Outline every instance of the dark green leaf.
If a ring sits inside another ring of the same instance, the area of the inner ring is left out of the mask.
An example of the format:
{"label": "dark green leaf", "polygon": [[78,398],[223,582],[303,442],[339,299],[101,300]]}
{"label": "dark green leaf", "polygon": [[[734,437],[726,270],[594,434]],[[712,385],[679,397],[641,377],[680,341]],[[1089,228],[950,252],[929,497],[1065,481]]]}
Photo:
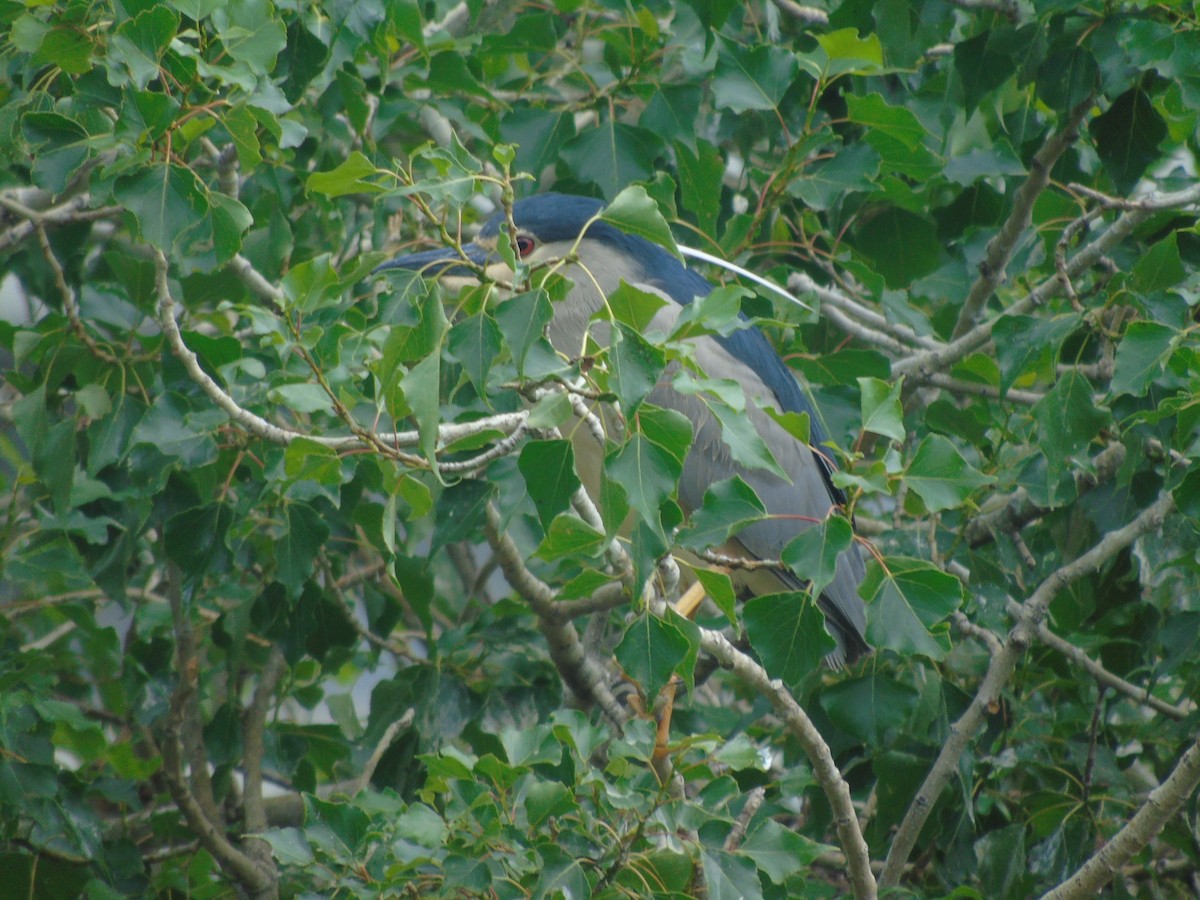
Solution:
{"label": "dark green leaf", "polygon": [[615,652],[615,656],[623,671],[640,686],[644,697],[651,703],[670,680],[679,665],[687,654],[690,644],[686,636],[673,624],[650,614],[643,614],[629,626]]}
{"label": "dark green leaf", "polygon": [[1124,194],[1133,188],[1151,163],[1158,158],[1157,148],[1167,135],[1167,125],[1147,95],[1140,89],[1135,88],[1119,96],[1104,113],[1091,121],[1089,127],[1101,160],[1120,193]]}
{"label": "dark green leaf", "polygon": [[285,503],[280,510],[283,532],[275,542],[277,576],[294,598],[300,594],[305,582],[312,573],[317,555],[330,535],[329,526],[315,509],[305,503]]}
{"label": "dark green leaf", "polygon": [[800,579],[810,583],[809,590],[813,595],[820,595],[833,580],[838,558],[850,545],[853,539],[853,532],[849,522],[840,516],[834,516],[805,529],[785,547],[780,557]]}
{"label": "dark green leaf", "polygon": [[712,484],[705,492],[702,506],[691,515],[688,526],[679,534],[678,541],[682,546],[698,551],[720,546],[734,533],[745,525],[763,518],[766,514],[765,506],[754,490],[738,476]]}
{"label": "dark green leaf", "polygon": [[807,592],[792,591],[758,596],[748,601],[743,608],[743,618],[751,645],[772,677],[780,678],[793,688],[818,667],[824,656],[836,648],[835,642],[826,629],[824,617]]}
{"label": "dark green leaf", "polygon": [[552,520],[570,506],[571,498],[581,485],[574,467],[574,453],[569,441],[562,440],[531,441],[522,447],[519,457],[519,467],[525,481],[529,497],[533,502],[544,529],[548,528]]}
{"label": "dark green leaf", "polygon": [[717,108],[728,109],[735,113],[742,113],[752,110],[771,110],[776,109],[799,72],[799,65],[795,55],[781,48],[761,44],[752,48],[747,48],[726,40],[720,40],[717,65],[712,87]]}
{"label": "dark green leaf", "polygon": [[543,333],[553,314],[550,302],[544,291],[536,290],[517,295],[497,306],[495,312],[496,320],[519,372],[523,372],[526,360],[534,344],[544,340]]}
{"label": "dark green leaf", "polygon": [[1115,361],[1115,369],[1111,385],[1113,396],[1125,392],[1141,397],[1162,373],[1164,365],[1174,347],[1179,335],[1175,329],[1154,322],[1140,321],[1130,325],[1118,346]]}
{"label": "dark green leaf", "polygon": [[210,210],[208,199],[202,185],[190,170],[178,165],[157,163],[150,166],[139,174],[120,179],[115,184],[114,193],[119,202],[123,203],[136,219],[142,237],[152,245],[165,253],[171,252],[187,232],[201,224]]}
{"label": "dark green leaf", "polygon": [[622,410],[627,418],[635,415],[641,403],[655,387],[666,365],[666,356],[663,350],[645,340],[638,331],[618,322],[612,330],[613,342],[607,357],[610,374],[610,386],[620,402]]}

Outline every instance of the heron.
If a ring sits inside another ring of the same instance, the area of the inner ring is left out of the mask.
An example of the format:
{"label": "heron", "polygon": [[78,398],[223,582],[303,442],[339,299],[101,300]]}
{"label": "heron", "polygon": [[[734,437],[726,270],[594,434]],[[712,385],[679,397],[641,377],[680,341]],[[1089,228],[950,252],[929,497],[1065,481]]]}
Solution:
{"label": "heron", "polygon": [[[649,395],[648,402],[683,413],[692,422],[694,439],[683,466],[678,489],[680,504],[686,513],[699,508],[710,485],[739,475],[761,498],[768,515],[741,528],[725,549],[732,555],[758,560],[777,559],[791,540],[847,502],[834,480],[835,464],[822,446],[827,440],[820,419],[797,378],[760,329],[749,326],[728,334],[695,337],[694,360],[710,378],[733,379],[743,387],[749,419],[787,476],[735,462],[723,440],[721,424],[700,399],[674,390],[669,369]],[[498,248],[503,239],[530,268],[553,264],[573,285],[565,299],[556,304],[547,335],[554,349],[572,360],[581,357],[589,334],[601,343],[593,317],[622,282],[666,300],[646,330],[667,330],[684,307],[714,290],[714,285],[663,247],[600,218],[604,204],[596,198],[545,192],[516,200],[510,210],[515,233],[508,236],[508,212],[501,210],[484,223],[475,239],[459,248],[440,248],[393,258],[375,270],[404,269],[457,284],[477,280],[481,272],[503,284],[511,284],[515,275]],[[834,577],[816,601],[836,646],[824,662],[835,670],[871,652],[866,639],[866,608],[857,590],[865,574],[864,556],[856,542],[839,556]],[[806,581],[783,567],[769,567],[741,574],[739,588],[754,595],[805,588]],[[809,442],[800,441],[763,410],[763,406],[809,415]]]}

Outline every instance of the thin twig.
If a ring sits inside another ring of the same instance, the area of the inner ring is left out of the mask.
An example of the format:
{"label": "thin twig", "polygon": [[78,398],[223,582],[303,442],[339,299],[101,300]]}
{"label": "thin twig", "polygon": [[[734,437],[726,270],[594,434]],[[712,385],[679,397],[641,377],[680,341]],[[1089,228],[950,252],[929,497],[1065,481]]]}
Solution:
{"label": "thin twig", "polygon": [[400,718],[392,722],[385,731],[364,766],[356,782],[356,793],[364,790],[369,786],[374,773],[383,757],[394,741],[397,735],[411,725],[415,717],[415,710],[410,707]]}
{"label": "thin twig", "polygon": [[[1187,699],[1180,705],[1173,704],[1153,695],[1149,690],[1134,684],[1109,671],[1089,656],[1085,651],[1054,633],[1046,622],[1038,624],[1036,634],[1039,641],[1062,655],[1081,668],[1100,683],[1176,721],[1184,720],[1196,710],[1196,703]],[[1020,614],[1020,605],[1010,599],[1008,606],[1009,613],[1015,616]]]}

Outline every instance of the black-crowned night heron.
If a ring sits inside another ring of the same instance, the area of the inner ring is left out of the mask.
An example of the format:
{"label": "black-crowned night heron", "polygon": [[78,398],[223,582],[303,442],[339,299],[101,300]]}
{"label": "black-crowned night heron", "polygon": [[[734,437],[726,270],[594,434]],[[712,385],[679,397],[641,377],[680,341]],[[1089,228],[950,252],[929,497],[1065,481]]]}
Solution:
{"label": "black-crowned night heron", "polygon": [[[722,438],[722,426],[699,398],[675,392],[670,383],[671,368],[648,397],[649,402],[684,413],[692,423],[695,437],[679,481],[679,499],[684,510],[698,509],[709,486],[737,474],[756,491],[770,515],[737,531],[732,551],[753,559],[777,559],[792,539],[846,500],[831,480],[833,465],[826,454],[814,449],[826,440],[816,414],[794,376],[760,330],[750,327],[724,336],[696,338],[695,360],[709,377],[733,379],[744,387],[750,419],[788,478],[736,464]],[[667,332],[683,306],[713,291],[711,283],[659,246],[596,218],[604,204],[589,198],[549,193],[518,200],[512,207],[516,253],[531,266],[566,259],[558,271],[574,284],[566,299],[555,307],[548,338],[557,351],[573,359],[582,356],[588,334],[599,330],[592,319],[621,281],[669,300],[647,329]],[[818,600],[837,647],[826,659],[834,667],[854,661],[871,649],[865,641],[866,611],[857,589],[865,570],[860,549],[854,543],[840,556],[833,579]],[[456,282],[475,275],[457,251],[447,248],[408,255],[383,264],[380,269],[405,269]],[[504,284],[514,277],[496,248],[506,219],[502,211],[486,221],[475,240],[462,248],[468,259]],[[759,570],[746,586],[752,593],[802,589],[804,583],[791,572],[774,569]],[[763,405],[810,415],[810,446],[798,440],[759,408]]]}

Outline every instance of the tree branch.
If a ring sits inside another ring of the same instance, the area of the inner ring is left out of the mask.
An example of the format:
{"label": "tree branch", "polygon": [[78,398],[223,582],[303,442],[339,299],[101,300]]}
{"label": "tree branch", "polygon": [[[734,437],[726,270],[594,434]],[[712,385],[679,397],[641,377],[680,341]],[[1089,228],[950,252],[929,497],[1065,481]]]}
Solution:
{"label": "tree branch", "polygon": [[1155,836],[1159,833],[1170,819],[1175,816],[1200,784],[1200,739],[1196,739],[1184,754],[1169,776],[1156,788],[1126,825],[1073,875],[1059,886],[1043,895],[1042,900],[1070,900],[1094,896],[1114,877],[1120,874],[1120,869]]}
{"label": "tree branch", "polygon": [[804,710],[780,680],[772,680],[760,664],[734,646],[721,633],[699,627],[701,647],[750,688],[768,700],[788,730],[802,746],[812,767],[814,776],[824,793],[833,811],[835,825],[846,859],[847,873],[856,898],[874,898],[877,894],[877,884],[870,866],[869,851],[858,822],[848,786],[837,767],[829,747]]}
{"label": "tree branch", "polygon": [[546,639],[551,657],[567,685],[581,700],[596,703],[617,728],[622,728],[628,717],[607,686],[603,672],[587,654],[572,623],[561,619],[555,614],[556,598],[554,590],[535,576],[526,566],[516,545],[501,529],[500,517],[495,505],[489,502],[486,508],[488,540],[510,585],[529,603],[538,621],[539,628]]}
{"label": "tree branch", "polygon": [[[1183,705],[1172,704],[1153,695],[1148,689],[1140,687],[1111,672],[1087,655],[1083,650],[1054,633],[1044,621],[1037,625],[1036,635],[1039,641],[1061,654],[1086,671],[1099,682],[1127,696],[1136,702],[1147,706],[1179,722],[1196,710],[1194,701],[1185,699]],[[1011,615],[1018,616],[1021,610],[1020,604],[1010,600],[1007,606]]]}
{"label": "tree branch", "polygon": [[1063,127],[1048,138],[1031,162],[1029,175],[1014,196],[1013,208],[998,232],[988,243],[983,260],[979,264],[980,275],[973,284],[962,307],[951,338],[960,338],[975,325],[987,302],[1004,278],[1007,265],[1011,260],[1016,245],[1031,223],[1033,204],[1049,183],[1051,170],[1062,153],[1076,140],[1079,125],[1093,104],[1093,95],[1089,94],[1087,98],[1071,110]]}
{"label": "tree branch", "polygon": [[1160,526],[1165,517],[1175,506],[1170,492],[1165,493],[1127,525],[1106,535],[1084,554],[1061,567],[1045,579],[1021,607],[1021,614],[1000,652],[992,656],[987,672],[972,702],[960,718],[951,726],[950,735],[911,804],[894,838],[880,882],[884,888],[895,887],[920,833],[944,787],[957,768],[959,760],[984,720],[990,706],[999,699],[1014,673],[1018,662],[1044,618],[1050,601],[1065,586],[1098,568],[1142,535]]}

